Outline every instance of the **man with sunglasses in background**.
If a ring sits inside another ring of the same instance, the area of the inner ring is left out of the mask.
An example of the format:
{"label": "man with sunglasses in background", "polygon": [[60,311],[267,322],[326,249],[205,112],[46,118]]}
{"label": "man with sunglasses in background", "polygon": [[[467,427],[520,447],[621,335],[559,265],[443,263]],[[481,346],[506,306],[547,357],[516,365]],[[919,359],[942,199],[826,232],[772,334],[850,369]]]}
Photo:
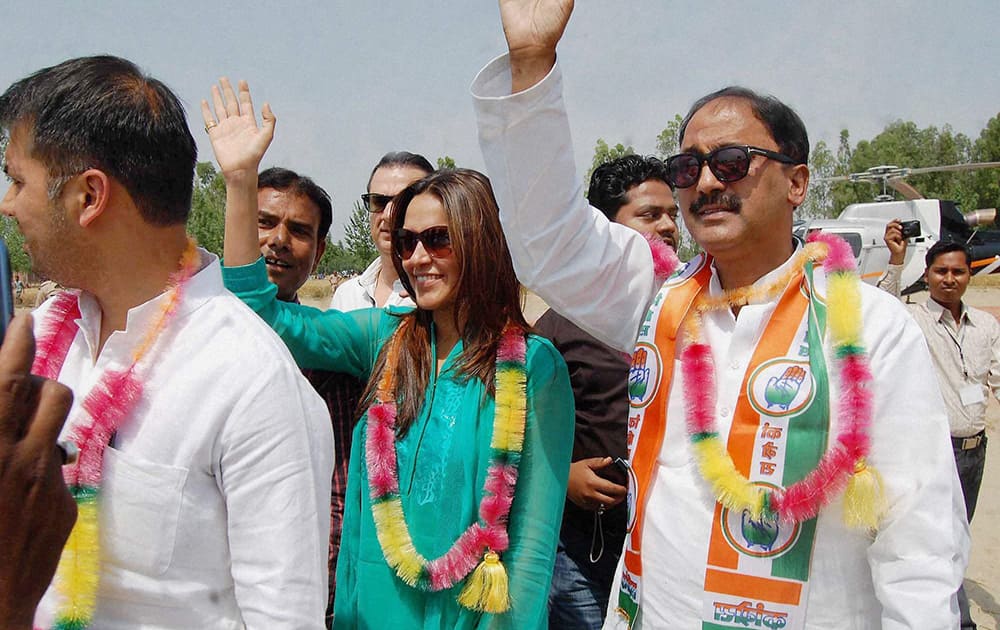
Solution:
{"label": "man with sunglasses in background", "polygon": [[392,262],[390,241],[392,198],[409,185],[434,171],[430,162],[424,156],[405,151],[389,152],[381,158],[371,173],[366,192],[361,198],[369,216],[370,234],[380,255],[365,270],[361,275],[346,281],[337,287],[330,304],[331,309],[347,311],[365,308],[392,306],[414,306],[412,299],[402,296],[403,288]]}
{"label": "man with sunglasses in background", "polygon": [[679,128],[680,152],[666,163],[686,227],[705,252],[670,276],[677,263],[653,252],[644,239],[587,207],[575,171],[555,49],[572,12],[572,0],[500,1],[509,54],[490,63],[473,82],[483,152],[519,278],[556,310],[619,351],[633,351],[629,380],[628,444],[630,453],[629,531],[605,627],[685,628],[768,627],[798,628],[951,628],[958,624],[956,593],[966,561],[969,528],[949,509],[962,499],[947,442],[946,416],[921,333],[898,302],[859,281],[839,240],[804,247],[792,238],[793,212],[804,200],[809,179],[807,134],[799,117],[778,99],[731,87],[697,100]]}

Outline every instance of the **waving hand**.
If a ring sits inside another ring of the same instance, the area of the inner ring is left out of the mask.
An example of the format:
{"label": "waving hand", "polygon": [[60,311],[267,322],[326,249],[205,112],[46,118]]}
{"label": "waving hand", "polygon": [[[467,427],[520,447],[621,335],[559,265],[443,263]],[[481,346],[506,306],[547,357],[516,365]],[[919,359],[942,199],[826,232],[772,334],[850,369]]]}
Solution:
{"label": "waving hand", "polygon": [[505,35],[510,53],[512,77],[512,91],[517,92],[529,88],[543,78],[554,65],[556,47],[563,34],[573,9],[574,0],[500,0],[499,6]]}
{"label": "waving hand", "polygon": [[219,85],[211,86],[214,113],[205,99],[201,106],[206,131],[211,141],[214,153],[226,183],[226,212],[223,260],[227,266],[239,266],[254,262],[260,255],[257,228],[257,172],[261,159],[272,141],[276,119],[266,102],[262,111],[262,124],[258,125],[247,81],[239,81],[238,96],[227,78],[222,78]]}

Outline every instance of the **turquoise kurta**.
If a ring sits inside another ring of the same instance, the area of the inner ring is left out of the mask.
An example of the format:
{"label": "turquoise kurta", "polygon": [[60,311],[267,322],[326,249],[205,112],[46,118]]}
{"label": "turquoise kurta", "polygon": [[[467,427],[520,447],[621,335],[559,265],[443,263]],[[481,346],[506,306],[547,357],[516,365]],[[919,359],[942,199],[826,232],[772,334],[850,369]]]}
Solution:
{"label": "turquoise kurta", "polygon": [[[363,417],[354,430],[340,555],[338,560],[335,623],[336,628],[406,629],[501,628],[521,629],[547,628],[547,600],[565,496],[574,429],[573,398],[564,361],[549,342],[531,334],[527,343],[528,407],[522,463],[509,523],[510,548],[501,556],[509,574],[512,608],[505,615],[484,615],[461,608],[455,600],[464,582],[445,592],[427,593],[405,585],[385,562],[372,519],[364,453],[366,421]],[[453,367],[461,349],[461,342],[450,353],[439,375],[432,375],[422,409],[406,436],[396,443],[400,493],[406,520],[416,548],[426,559],[441,556],[477,517],[490,455],[494,402],[479,379],[458,380]],[[325,311],[277,301],[262,261],[245,267],[224,268],[225,285],[254,309],[281,335],[301,367],[343,371],[367,378],[380,348],[399,324],[399,314],[376,309],[345,313]]]}

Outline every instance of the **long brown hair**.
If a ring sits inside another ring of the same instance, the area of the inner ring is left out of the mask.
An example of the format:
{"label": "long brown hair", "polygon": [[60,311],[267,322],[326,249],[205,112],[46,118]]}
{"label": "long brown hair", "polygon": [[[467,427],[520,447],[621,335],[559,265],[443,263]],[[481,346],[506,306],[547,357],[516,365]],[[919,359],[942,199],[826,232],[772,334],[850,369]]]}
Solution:
{"label": "long brown hair", "polygon": [[[529,327],[522,314],[520,288],[499,220],[498,207],[488,179],[480,173],[469,169],[448,169],[435,172],[405,188],[394,198],[392,217],[392,261],[401,281],[411,296],[416,295],[397,252],[397,232],[403,225],[409,204],[416,195],[431,194],[440,201],[445,211],[452,248],[460,269],[454,312],[464,347],[455,366],[462,379],[477,378],[485,384],[490,394],[494,395],[495,354],[500,336],[508,321],[528,331]],[[422,406],[434,360],[430,351],[430,329],[434,312],[418,308],[403,317],[398,334],[400,346],[395,365],[386,365],[388,347],[392,341],[386,343],[380,352],[371,378],[362,397],[362,406],[367,408],[374,400],[380,375],[388,368],[396,374],[397,432],[402,437],[411,426]]]}

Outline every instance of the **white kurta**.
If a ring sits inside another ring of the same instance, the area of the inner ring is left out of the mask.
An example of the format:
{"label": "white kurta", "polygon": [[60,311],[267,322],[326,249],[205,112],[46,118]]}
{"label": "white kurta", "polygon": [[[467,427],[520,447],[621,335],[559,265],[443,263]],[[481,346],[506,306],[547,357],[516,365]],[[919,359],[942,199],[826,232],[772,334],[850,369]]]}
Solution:
{"label": "white kurta", "polygon": [[[381,257],[377,257],[359,276],[347,280],[337,287],[331,299],[329,309],[347,311],[376,307],[375,288],[378,275],[382,267]],[[414,302],[409,298],[400,295],[404,288],[401,282],[397,279],[393,286],[392,293],[384,306],[415,306]]]}
{"label": "white kurta", "polygon": [[[327,597],[327,551],[329,532],[329,501],[333,453],[332,432],[326,406],[301,375],[284,344],[264,322],[223,287],[218,258],[202,250],[203,269],[188,282],[178,313],[140,368],[145,390],[132,414],[106,450],[100,508],[101,574],[93,627],[105,629],[232,629],[322,628]],[[165,299],[163,294],[128,311],[126,330],[113,333],[97,356],[101,310],[92,296],[83,294],[80,301],[79,329],[58,379],[75,391],[74,411],[106,369],[123,369]],[[41,606],[39,622],[52,613],[49,593]],[[45,320],[46,307],[35,314],[36,325]]]}
{"label": "white kurta", "polygon": [[[919,329],[897,301],[868,285],[862,287],[864,334],[875,379],[871,462],[885,478],[890,510],[875,538],[844,529],[839,498],[819,516],[811,573],[806,627],[811,629],[950,628],[957,626],[957,607],[954,598],[967,562],[968,528],[955,508],[962,500],[950,446],[946,416],[927,350]],[[649,247],[638,233],[609,221],[587,205],[576,170],[558,67],[531,89],[511,96],[509,62],[503,56],[484,68],[473,84],[483,155],[501,210],[502,221],[519,278],[557,311],[610,345],[630,352],[647,307],[658,289]],[[644,574],[642,602],[645,628],[700,628],[706,557],[715,498],[697,470],[683,423],[682,370],[677,365],[668,405],[670,419],[648,497],[642,540]],[[727,435],[750,354],[774,308],[773,303],[744,307],[737,318],[727,311],[707,315],[705,332],[716,362],[718,394],[716,409],[720,433]],[[833,427],[836,431],[836,384],[831,382]],[[714,272],[710,292],[721,293]],[[612,593],[611,610],[617,605],[617,582]],[[764,283],[781,273],[778,269],[759,281]],[[611,612],[607,625],[613,626],[617,617]]]}

